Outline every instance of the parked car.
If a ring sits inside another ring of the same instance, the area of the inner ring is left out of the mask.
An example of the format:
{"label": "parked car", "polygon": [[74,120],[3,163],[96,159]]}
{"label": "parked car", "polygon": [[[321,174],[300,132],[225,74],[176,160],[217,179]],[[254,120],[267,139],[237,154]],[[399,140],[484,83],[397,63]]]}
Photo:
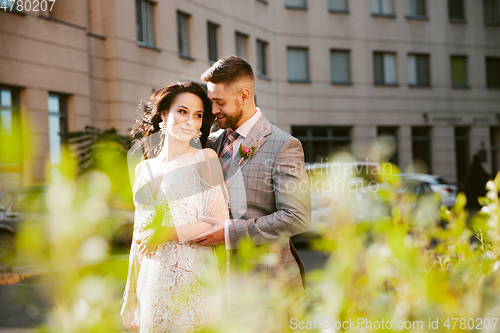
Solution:
{"label": "parked car", "polygon": [[408,194],[416,196],[414,201],[406,207],[401,207],[413,211],[417,217],[436,219],[439,211],[439,204],[435,203],[435,194],[440,188],[435,186],[425,177],[414,177],[406,175],[395,175],[401,178],[400,186],[394,189],[383,176],[381,167],[378,163],[363,161],[346,163],[321,163],[305,165],[308,173],[311,186],[311,227],[309,231],[294,237],[294,243],[319,237],[323,231],[344,220],[350,220],[356,223],[367,222],[386,219],[391,217],[391,205],[385,198],[384,192],[394,190],[401,195]]}
{"label": "parked car", "polygon": [[[43,224],[47,217],[46,196],[46,187],[31,187],[0,192],[0,260],[14,253],[14,238],[20,227],[22,221],[39,221]],[[134,211],[125,209],[111,208],[107,219],[97,227],[107,235],[111,235],[109,241],[113,251],[128,250],[131,242],[134,217]]]}
{"label": "parked car", "polygon": [[378,163],[363,161],[355,162],[341,162],[306,164],[305,168],[308,173],[311,191],[311,226],[310,230],[294,237],[294,243],[318,237],[326,229],[334,225],[340,219],[350,219],[358,223],[388,217],[391,211],[385,202],[381,193],[390,186],[383,177]]}
{"label": "parked car", "polygon": [[456,203],[458,189],[456,185],[450,184],[444,180],[441,176],[425,174],[400,174],[401,180],[416,180],[428,184],[432,190],[434,192],[438,193],[441,197],[441,202],[443,206],[451,207]]}

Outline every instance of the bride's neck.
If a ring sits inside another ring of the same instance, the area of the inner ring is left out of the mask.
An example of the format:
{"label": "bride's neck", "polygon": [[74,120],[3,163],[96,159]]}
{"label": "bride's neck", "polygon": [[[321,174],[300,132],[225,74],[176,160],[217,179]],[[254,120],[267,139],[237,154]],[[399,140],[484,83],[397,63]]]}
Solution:
{"label": "bride's neck", "polygon": [[190,148],[189,141],[185,142],[167,134],[164,141],[163,147],[159,155],[160,161],[167,163],[171,161],[177,157],[187,152]]}

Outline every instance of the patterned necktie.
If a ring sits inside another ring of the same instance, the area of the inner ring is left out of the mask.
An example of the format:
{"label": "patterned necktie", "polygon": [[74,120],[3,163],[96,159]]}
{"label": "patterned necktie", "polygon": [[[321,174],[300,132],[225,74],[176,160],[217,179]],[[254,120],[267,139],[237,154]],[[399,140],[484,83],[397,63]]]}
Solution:
{"label": "patterned necktie", "polygon": [[235,131],[229,131],[228,129],[227,134],[224,142],[224,146],[222,150],[219,155],[220,160],[225,178],[230,165],[233,153],[233,142],[241,135]]}

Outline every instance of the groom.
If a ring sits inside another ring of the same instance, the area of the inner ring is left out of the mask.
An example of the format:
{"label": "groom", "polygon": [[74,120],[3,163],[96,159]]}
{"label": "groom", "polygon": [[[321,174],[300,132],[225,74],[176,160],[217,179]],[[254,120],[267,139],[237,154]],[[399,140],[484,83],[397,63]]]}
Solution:
{"label": "groom", "polygon": [[[208,96],[212,101],[213,112],[221,129],[210,137],[207,145],[216,151],[219,156],[229,194],[231,218],[225,221],[225,225],[210,233],[201,235],[190,242],[200,245],[214,245],[225,243],[227,249],[237,249],[242,240],[251,240],[257,247],[255,253],[248,261],[257,264],[256,270],[268,284],[285,281],[285,289],[289,291],[299,290],[303,293],[305,286],[305,273],[298,254],[289,238],[309,229],[311,216],[309,182],[304,167],[304,154],[300,141],[270,123],[259,108],[254,104],[255,80],[252,68],[245,60],[235,56],[230,56],[219,60],[202,75],[201,79],[207,83]],[[274,260],[261,260],[263,255],[270,255]],[[205,222],[213,223],[216,218],[206,217]]]}

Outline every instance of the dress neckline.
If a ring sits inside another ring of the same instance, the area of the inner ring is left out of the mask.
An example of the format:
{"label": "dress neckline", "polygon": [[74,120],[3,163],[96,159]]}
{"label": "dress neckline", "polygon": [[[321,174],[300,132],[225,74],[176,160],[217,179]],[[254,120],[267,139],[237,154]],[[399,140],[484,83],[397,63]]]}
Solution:
{"label": "dress neckline", "polygon": [[[188,164],[175,169],[173,169],[167,172],[162,174],[162,179],[158,187],[158,192],[157,190],[156,199],[149,185],[149,181],[145,178],[143,174],[142,173],[140,177],[145,181],[145,184],[152,199],[155,205],[157,204],[161,188],[162,187],[166,177],[164,176],[176,171],[184,169],[194,165],[194,162],[198,153],[199,152],[196,152],[193,157]],[[150,178],[152,178],[152,172],[151,167],[148,163],[149,159],[145,161],[145,162],[147,169],[149,172]],[[196,173],[199,177],[199,175],[195,168]]]}

